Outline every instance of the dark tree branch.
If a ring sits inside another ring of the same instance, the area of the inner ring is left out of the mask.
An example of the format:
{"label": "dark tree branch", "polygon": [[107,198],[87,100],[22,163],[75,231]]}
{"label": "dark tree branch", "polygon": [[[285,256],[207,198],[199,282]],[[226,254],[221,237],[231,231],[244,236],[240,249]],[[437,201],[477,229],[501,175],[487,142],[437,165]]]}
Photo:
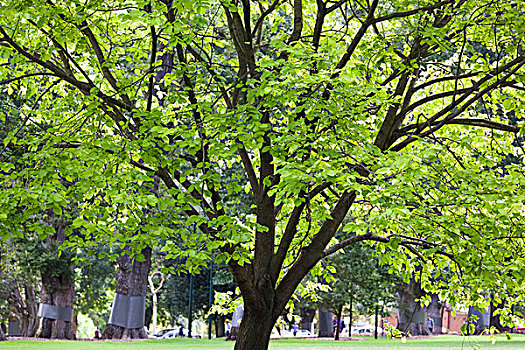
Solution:
{"label": "dark tree branch", "polygon": [[430,5],[414,9],[409,11],[399,12],[394,13],[379,17],[374,19],[373,22],[375,24],[386,21],[396,18],[402,18],[412,16],[417,14],[421,12],[428,12],[435,9],[438,9],[446,5],[455,3],[456,0],[447,0],[441,1]]}
{"label": "dark tree branch", "polygon": [[303,27],[303,15],[302,11],[303,7],[302,0],[294,0],[293,3],[294,13],[293,30],[288,40],[288,43],[292,43],[299,40],[301,36]]}
{"label": "dark tree branch", "polygon": [[256,36],[257,31],[261,28],[266,17],[270,14],[276,9],[280,2],[280,0],[274,0],[273,2],[268,9],[263,12],[255,24],[253,29],[251,32],[251,36],[252,38]]}
{"label": "dark tree branch", "polygon": [[260,189],[257,177],[252,162],[246,149],[244,145],[239,141],[237,141],[238,147],[239,145],[238,151],[241,158],[242,163],[248,177],[251,186],[254,193],[254,198],[258,199],[260,195]]}
{"label": "dark tree branch", "polygon": [[56,74],[47,72],[43,72],[39,73],[35,73],[25,74],[21,76],[16,77],[7,79],[0,81],[0,85],[5,85],[16,81],[25,79],[26,78],[37,76],[57,76]]}
{"label": "dark tree branch", "polygon": [[272,259],[271,266],[271,273],[273,278],[277,279],[287,254],[292,241],[295,236],[302,212],[306,206],[308,199],[312,199],[323,191],[331,186],[331,183],[325,183],[316,187],[310,192],[301,191],[298,196],[303,201],[297,206],[295,206],[289,217],[279,245],[277,251]]}
{"label": "dark tree branch", "polygon": [[[470,95],[469,91],[441,111],[437,113],[427,120],[418,130],[421,130],[431,125],[435,125],[425,132],[417,133],[416,136],[411,136],[399,143],[395,145],[390,149],[393,151],[398,151],[402,149],[419,138],[432,134],[461,114],[475,102],[477,101],[486,94],[498,87],[511,86],[515,83],[506,81],[525,64],[525,57],[518,57],[506,65],[504,70],[514,67],[511,71],[507,73],[505,77],[497,80],[483,89],[473,96],[470,100],[466,101]],[[485,82],[494,77],[490,74],[480,80],[472,86],[475,87],[474,91]],[[457,107],[460,107],[440,121],[437,120]],[[458,106],[465,101],[464,105]]]}
{"label": "dark tree branch", "polygon": [[152,26],[150,27],[151,37],[151,48],[150,65],[150,69],[152,73],[150,73],[148,88],[147,97],[147,103],[146,110],[151,112],[153,97],[154,92],[155,76],[153,73],[157,52],[157,35],[154,27]]}
{"label": "dark tree branch", "polygon": [[[350,192],[345,191],[331,213],[330,218],[325,220],[318,232],[312,239],[310,244],[302,248],[298,258],[276,288],[274,312],[280,313],[284,308],[289,299],[303,278],[323,256],[323,251],[330,241],[343,220],[354,201],[356,197],[355,191]],[[272,315],[277,319],[278,314]]]}
{"label": "dark tree branch", "polygon": [[[80,25],[76,25],[79,29],[88,39],[94,51],[100,66],[101,71],[106,79],[116,92],[120,91],[117,81],[109,69],[106,65],[106,60],[103,53],[101,48],[94,34],[91,30],[87,22],[83,21]],[[121,94],[122,98],[127,105],[131,106],[132,104],[129,98],[126,94]]]}

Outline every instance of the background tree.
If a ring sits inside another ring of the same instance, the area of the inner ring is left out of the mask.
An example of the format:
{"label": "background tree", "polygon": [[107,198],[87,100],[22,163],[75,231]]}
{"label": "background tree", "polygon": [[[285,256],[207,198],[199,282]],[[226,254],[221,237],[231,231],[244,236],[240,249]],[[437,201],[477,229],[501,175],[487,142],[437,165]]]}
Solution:
{"label": "background tree", "polygon": [[[386,304],[393,304],[396,300],[395,289],[399,278],[395,275],[388,273],[388,267],[380,266],[374,248],[362,243],[358,243],[325,259],[322,264],[329,270],[329,291],[318,291],[317,304],[333,312],[336,317],[336,324],[340,325],[343,312],[346,306],[350,314],[350,322],[347,326],[351,329],[353,310],[358,310],[363,313],[373,313],[379,300]],[[341,327],[336,327],[334,336],[338,341]]]}
{"label": "background tree", "polygon": [[[153,334],[156,334],[157,328],[158,306],[158,298],[157,294],[163,286],[165,279],[165,273],[158,271],[154,271],[148,278],[148,284],[152,297],[152,325],[149,331]],[[155,280],[157,280],[157,285],[155,285]]]}
{"label": "background tree", "polygon": [[[20,334],[30,337],[35,336],[38,330],[39,322],[37,315],[39,295],[40,275],[38,270],[31,266],[25,265],[26,260],[23,256],[35,253],[41,255],[41,249],[35,249],[35,240],[29,241],[17,239],[13,239],[10,241],[0,243],[1,254],[0,265],[1,265],[0,272],[1,285],[0,290],[0,299],[2,302],[2,319],[7,320],[13,316],[17,317],[20,321]],[[41,242],[37,242],[37,248],[41,246]]]}
{"label": "background tree", "polygon": [[99,326],[103,332],[105,325],[110,315],[110,311],[116,280],[116,267],[114,261],[111,261],[109,257],[111,251],[111,247],[104,247],[95,247],[91,250],[80,250],[76,257],[78,260],[75,265],[75,310],[79,313],[86,315],[92,320],[95,326]]}
{"label": "background tree", "polygon": [[[521,121],[523,97],[515,92],[523,89],[522,13],[519,4],[472,0],[339,2],[274,1],[257,6],[249,1],[187,3],[172,1],[105,2],[94,0],[88,4],[54,1],[42,3],[6,2],[0,16],[1,83],[32,101],[42,96],[37,106],[23,104],[31,124],[46,122],[50,128],[20,138],[14,129],[4,141],[14,148],[24,146],[29,150],[20,161],[27,165],[23,171],[8,162],[2,162],[2,186],[11,186],[0,195],[2,237],[7,237],[35,213],[66,205],[74,198],[79,204],[79,214],[70,229],[84,227],[90,236],[70,242],[74,245],[116,243],[130,249],[130,256],[140,258],[158,239],[170,236],[174,221],[198,226],[198,232],[183,232],[185,251],[171,244],[167,258],[186,258],[189,272],[204,264],[219,249],[218,261],[226,261],[243,296],[244,314],[236,349],[267,349],[272,327],[303,278],[325,257],[360,240],[378,241],[383,258],[409,276],[420,270],[422,289],[441,290],[442,285],[429,284],[429,278],[450,263],[458,274],[446,283],[454,286],[451,302],[473,298],[481,285],[502,285],[515,302],[521,300],[520,279],[513,270],[523,259],[522,249],[507,250],[508,244],[522,248],[521,223],[523,176],[520,169],[508,165],[503,173],[498,165],[521,127],[507,124],[482,108],[503,101],[505,110],[516,110]],[[253,194],[253,213],[239,214],[225,208],[221,193],[237,194],[245,190]],[[219,179],[224,165],[243,164],[246,182],[225,184]],[[143,184],[159,178],[169,197],[154,196]],[[337,243],[332,240],[346,216],[353,219],[343,228],[348,235]],[[481,41],[486,49],[498,54],[489,57],[477,52],[473,44]],[[144,214],[145,207],[159,206],[160,211]],[[128,231],[140,224],[140,233]],[[441,62],[443,51],[451,60]],[[63,186],[64,179],[74,186]]]}

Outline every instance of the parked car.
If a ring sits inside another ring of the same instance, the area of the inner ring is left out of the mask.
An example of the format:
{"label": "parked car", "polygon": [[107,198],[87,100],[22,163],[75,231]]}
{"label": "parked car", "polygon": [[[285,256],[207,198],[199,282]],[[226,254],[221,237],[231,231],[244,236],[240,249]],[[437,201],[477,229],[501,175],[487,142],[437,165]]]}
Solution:
{"label": "parked car", "polygon": [[164,329],[153,335],[153,337],[160,338],[161,338],[167,333],[171,331],[177,330],[174,328],[167,328],[169,329]]}
{"label": "parked car", "polygon": [[[312,335],[310,331],[305,329],[299,329],[297,332],[296,337],[311,337]],[[281,333],[281,337],[294,337],[293,330],[282,330]]]}
{"label": "parked car", "polygon": [[[364,336],[374,335],[374,326],[369,324],[363,323],[359,324],[356,324],[358,325],[352,327],[351,331],[351,335]],[[344,336],[350,336],[349,333],[349,328],[345,327],[342,332],[343,337]],[[378,334],[381,335],[383,331],[382,327],[378,327]]]}
{"label": "parked car", "polygon": [[[180,336],[180,330],[178,329],[174,329],[167,332],[159,338],[164,339],[168,339],[178,337]],[[182,337],[187,337],[188,335],[188,333],[186,328],[185,327],[182,331],[183,333]]]}

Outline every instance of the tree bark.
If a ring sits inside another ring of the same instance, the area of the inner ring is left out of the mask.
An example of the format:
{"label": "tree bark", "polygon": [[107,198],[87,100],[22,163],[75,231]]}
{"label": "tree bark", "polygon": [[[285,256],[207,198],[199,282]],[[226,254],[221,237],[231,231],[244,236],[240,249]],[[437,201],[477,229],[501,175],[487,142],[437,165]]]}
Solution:
{"label": "tree bark", "polygon": [[224,316],[222,315],[217,315],[215,318],[215,324],[216,336],[217,338],[224,337],[225,335],[225,327]]}
{"label": "tree bark", "polygon": [[[132,261],[129,255],[124,253],[119,257],[118,264],[119,266],[116,281],[116,293],[127,296],[146,296],[148,283],[148,277],[151,264],[151,248],[145,248],[142,252],[145,262]],[[108,323],[102,335],[102,339],[143,339],[148,337],[144,327],[136,328],[126,328]]]}
{"label": "tree bark", "polygon": [[334,339],[337,340],[339,340],[340,336],[340,328],[341,320],[343,305],[340,305],[336,311],[336,322],[335,335]]}
{"label": "tree bark", "polygon": [[[46,304],[53,305],[64,308],[73,308],[74,304],[74,284],[72,268],[70,260],[61,257],[56,260],[56,264],[68,264],[68,267],[50,265],[45,267],[41,274],[42,285],[41,289],[40,300],[41,304]],[[75,328],[71,322],[43,317],[42,322],[42,327],[38,337],[42,338],[63,339],[76,339]],[[53,224],[56,233],[48,238],[45,247],[49,249],[56,249],[56,245],[64,242],[66,238],[64,231],[66,226],[56,218],[57,222]]]}
{"label": "tree bark", "polygon": [[5,335],[3,330],[1,326],[0,328],[0,341],[5,341],[6,339],[6,335]]}
{"label": "tree bark", "polygon": [[350,297],[349,312],[349,322],[348,326],[349,330],[349,337],[353,336],[352,335],[351,333],[352,331],[353,310],[353,295],[352,293]]}
{"label": "tree bark", "polygon": [[9,299],[15,310],[20,320],[20,334],[25,337],[34,337],[37,332],[39,324],[37,314],[38,307],[36,298],[35,287],[29,283],[25,283],[24,288],[24,293],[22,293],[18,283],[10,283]]}
{"label": "tree bark", "polygon": [[427,308],[427,314],[433,319],[434,323],[434,329],[432,333],[435,334],[442,334],[442,307],[441,303],[437,294],[432,294],[431,297],[431,302]]}
{"label": "tree bark", "polygon": [[432,335],[426,325],[426,313],[419,302],[414,301],[422,296],[422,291],[419,283],[418,283],[413,279],[411,279],[410,283],[400,287],[398,291],[399,297],[398,322],[397,329],[412,336],[419,335]]}
{"label": "tree bark", "polygon": [[270,309],[262,310],[264,309],[254,310],[245,304],[244,315],[240,327],[234,350],[268,350],[270,335],[276,320],[272,318],[272,313]]}
{"label": "tree bark", "polygon": [[[74,288],[73,280],[70,275],[62,274],[57,276],[53,274],[53,271],[49,270],[42,273],[41,303],[53,305],[66,308],[73,308]],[[75,339],[75,330],[72,323],[67,321],[51,319],[44,317],[42,321],[42,329],[39,336],[41,338],[66,339]]]}
{"label": "tree bark", "polygon": [[491,300],[490,307],[490,322],[489,326],[491,327],[495,327],[500,333],[506,332],[510,332],[510,327],[506,327],[501,324],[500,316],[499,314],[495,314],[496,310],[503,308],[505,304],[505,300],[502,300],[500,304],[495,304],[493,300]]}

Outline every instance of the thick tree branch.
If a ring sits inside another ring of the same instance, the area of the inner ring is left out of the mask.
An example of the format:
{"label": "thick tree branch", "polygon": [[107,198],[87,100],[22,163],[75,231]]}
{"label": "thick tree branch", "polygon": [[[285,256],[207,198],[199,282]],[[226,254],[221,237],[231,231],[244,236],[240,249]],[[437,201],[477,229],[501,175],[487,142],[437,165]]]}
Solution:
{"label": "thick tree branch", "polygon": [[430,5],[403,12],[398,12],[379,17],[374,19],[373,22],[374,24],[390,20],[396,18],[402,18],[412,16],[421,12],[426,12],[443,7],[445,5],[452,4],[456,2],[456,0],[444,0]]}
{"label": "thick tree branch", "polygon": [[257,31],[261,28],[266,17],[270,14],[276,9],[279,4],[281,0],[274,0],[273,2],[268,9],[263,12],[255,24],[253,29],[251,32],[251,36],[252,38],[256,36]]}
{"label": "thick tree branch", "polygon": [[[106,60],[103,53],[101,48],[94,34],[91,30],[87,22],[83,21],[82,23],[77,26],[82,33],[87,37],[94,51],[100,66],[101,71],[108,82],[117,93],[121,90],[115,78],[109,69],[106,64]],[[122,98],[127,105],[131,106],[132,104],[129,98],[126,94],[121,94]]]}
{"label": "thick tree branch", "polygon": [[[274,310],[280,314],[291,296],[301,281],[308,272],[323,256],[324,250],[334,235],[337,229],[340,225],[354,201],[356,197],[355,191],[350,192],[345,191],[331,213],[330,218],[325,220],[318,232],[312,239],[311,243],[307,246],[303,247],[298,258],[276,288],[275,299],[275,305]],[[280,315],[272,315],[276,318]]]}
{"label": "thick tree branch", "polygon": [[302,212],[303,212],[308,200],[312,199],[323,191],[331,186],[331,183],[325,183],[315,187],[311,192],[301,191],[298,196],[302,200],[301,204],[295,206],[288,219],[288,221],[280,241],[277,251],[272,259],[271,266],[271,271],[272,277],[276,280],[278,277],[292,241],[295,236]]}
{"label": "thick tree branch", "polygon": [[[497,80],[480,91],[467,101],[465,101],[470,95],[469,91],[441,111],[437,113],[427,120],[422,127],[425,128],[433,125],[425,132],[417,132],[415,136],[411,136],[402,141],[391,148],[392,151],[398,151],[402,149],[419,138],[432,134],[464,112],[474,103],[486,94],[498,87],[511,86],[515,82],[508,82],[507,80],[521,68],[525,63],[525,57],[518,57],[506,65],[504,70],[514,67],[511,71],[506,74],[503,78]],[[494,77],[491,74],[479,80],[475,85],[475,91],[483,83]],[[453,112],[439,122],[438,119],[450,112]],[[463,101],[464,103],[460,106]]]}
{"label": "thick tree branch", "polygon": [[251,186],[254,193],[254,198],[258,199],[260,195],[260,189],[258,180],[252,162],[246,149],[244,145],[239,141],[237,141],[238,147],[239,145],[238,151],[241,158],[242,163],[249,180]]}
{"label": "thick tree branch", "polygon": [[154,27],[152,26],[150,27],[151,37],[151,46],[150,67],[150,71],[153,71],[150,74],[148,87],[147,98],[147,103],[146,110],[151,112],[153,97],[154,92],[155,76],[153,73],[155,61],[156,61],[157,49],[157,35]]}

